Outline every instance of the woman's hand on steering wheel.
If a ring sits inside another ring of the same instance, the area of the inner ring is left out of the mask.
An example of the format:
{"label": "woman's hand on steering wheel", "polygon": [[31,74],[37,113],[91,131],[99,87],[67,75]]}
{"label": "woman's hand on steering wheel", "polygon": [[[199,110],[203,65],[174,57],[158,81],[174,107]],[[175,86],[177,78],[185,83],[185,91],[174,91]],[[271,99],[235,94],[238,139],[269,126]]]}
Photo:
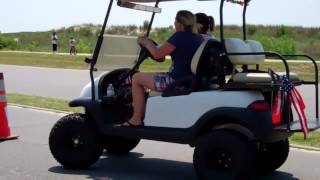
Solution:
{"label": "woman's hand on steering wheel", "polygon": [[147,43],[153,42],[146,36],[140,36],[140,38],[139,36],[137,40],[138,44],[139,44],[144,47],[145,47],[149,44]]}
{"label": "woman's hand on steering wheel", "polygon": [[157,61],[163,61],[164,59],[165,58],[156,59],[151,53],[148,49],[147,47],[149,43],[151,43],[155,46],[158,46],[158,44],[154,41],[150,39],[146,36],[141,36],[139,37],[138,37],[137,41],[138,43],[141,47],[142,58],[145,59],[149,57],[154,60]]}

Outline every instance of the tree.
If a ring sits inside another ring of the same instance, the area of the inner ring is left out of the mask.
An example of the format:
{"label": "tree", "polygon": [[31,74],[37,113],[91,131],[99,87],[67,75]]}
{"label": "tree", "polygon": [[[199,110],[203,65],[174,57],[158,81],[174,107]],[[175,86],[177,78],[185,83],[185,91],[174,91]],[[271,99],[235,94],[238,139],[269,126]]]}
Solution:
{"label": "tree", "polygon": [[148,20],[144,20],[143,23],[142,27],[142,31],[147,31],[149,25],[149,21]]}

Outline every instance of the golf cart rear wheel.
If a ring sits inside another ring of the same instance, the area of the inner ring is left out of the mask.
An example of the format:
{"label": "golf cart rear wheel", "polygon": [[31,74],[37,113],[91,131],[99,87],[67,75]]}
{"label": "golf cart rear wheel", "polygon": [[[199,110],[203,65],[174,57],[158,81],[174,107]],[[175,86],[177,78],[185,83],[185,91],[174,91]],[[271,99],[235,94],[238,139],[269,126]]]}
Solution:
{"label": "golf cart rear wheel", "polygon": [[272,172],[280,167],[286,160],[288,156],[289,152],[289,143],[288,139],[286,139],[281,141],[270,143],[263,143],[259,145],[257,156],[257,169],[259,173],[268,173]]}
{"label": "golf cart rear wheel", "polygon": [[254,175],[255,169],[255,151],[253,146],[247,139],[236,133],[231,131],[223,130],[218,130],[210,133],[199,138],[194,151],[193,162],[196,173],[200,179],[250,179]]}
{"label": "golf cart rear wheel", "polygon": [[108,136],[103,139],[103,146],[106,151],[111,154],[121,155],[122,154],[126,154],[136,147],[140,141],[140,139],[132,139],[120,137],[110,136]]}
{"label": "golf cart rear wheel", "polygon": [[49,144],[51,152],[55,159],[66,168],[75,169],[85,169],[89,167],[97,161],[101,155],[103,151],[103,149],[100,143],[98,135],[96,130],[90,122],[86,121],[85,116],[81,114],[71,114],[63,117],[55,124],[50,133],[49,138]]}

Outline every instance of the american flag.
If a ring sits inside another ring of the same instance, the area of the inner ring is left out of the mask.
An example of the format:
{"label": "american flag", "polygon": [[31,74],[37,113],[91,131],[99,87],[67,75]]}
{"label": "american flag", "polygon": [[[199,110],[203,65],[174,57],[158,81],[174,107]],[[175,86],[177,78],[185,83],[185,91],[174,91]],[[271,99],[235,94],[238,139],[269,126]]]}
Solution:
{"label": "american flag", "polygon": [[285,75],[281,76],[283,77],[277,76],[281,78],[277,79],[282,82],[282,86],[280,87],[280,91],[278,91],[275,100],[272,113],[272,119],[275,124],[279,124],[281,120],[281,114],[285,95],[289,96],[290,105],[293,106],[299,118],[301,127],[302,130],[304,135],[304,139],[306,139],[308,135],[308,132],[307,119],[304,112],[305,108],[305,105],[303,100],[300,94],[293,84],[289,81],[288,76]]}

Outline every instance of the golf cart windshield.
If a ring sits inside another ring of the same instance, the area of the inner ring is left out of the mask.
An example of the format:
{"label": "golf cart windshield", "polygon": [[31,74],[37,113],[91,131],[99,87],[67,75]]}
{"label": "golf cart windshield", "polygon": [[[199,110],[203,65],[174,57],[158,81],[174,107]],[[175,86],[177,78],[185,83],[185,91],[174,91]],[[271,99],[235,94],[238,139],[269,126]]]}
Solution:
{"label": "golf cart windshield", "polygon": [[[95,67],[98,71],[111,70],[118,68],[132,68],[137,62],[141,48],[137,42],[137,37],[142,35],[148,31],[148,30],[139,26],[131,26],[134,28],[130,28],[127,26],[111,26],[106,28],[100,50]],[[118,0],[117,3],[118,6],[114,6],[113,11],[117,12],[117,14],[112,13],[109,15],[117,18],[121,15],[125,15],[131,17],[146,17],[148,20],[152,14],[161,12],[161,8],[156,7],[149,5],[141,4],[142,1],[136,1],[141,3],[139,4],[133,3],[133,1],[122,0]],[[147,2],[146,0],[142,2]],[[129,8],[130,10],[126,9]]]}
{"label": "golf cart windshield", "polygon": [[101,47],[97,62],[96,67],[99,71],[104,70],[112,70],[118,68],[131,68],[136,62],[138,58],[140,50],[140,47],[137,42],[137,37],[135,36],[129,36],[117,35],[105,34],[103,37],[103,43]]}

